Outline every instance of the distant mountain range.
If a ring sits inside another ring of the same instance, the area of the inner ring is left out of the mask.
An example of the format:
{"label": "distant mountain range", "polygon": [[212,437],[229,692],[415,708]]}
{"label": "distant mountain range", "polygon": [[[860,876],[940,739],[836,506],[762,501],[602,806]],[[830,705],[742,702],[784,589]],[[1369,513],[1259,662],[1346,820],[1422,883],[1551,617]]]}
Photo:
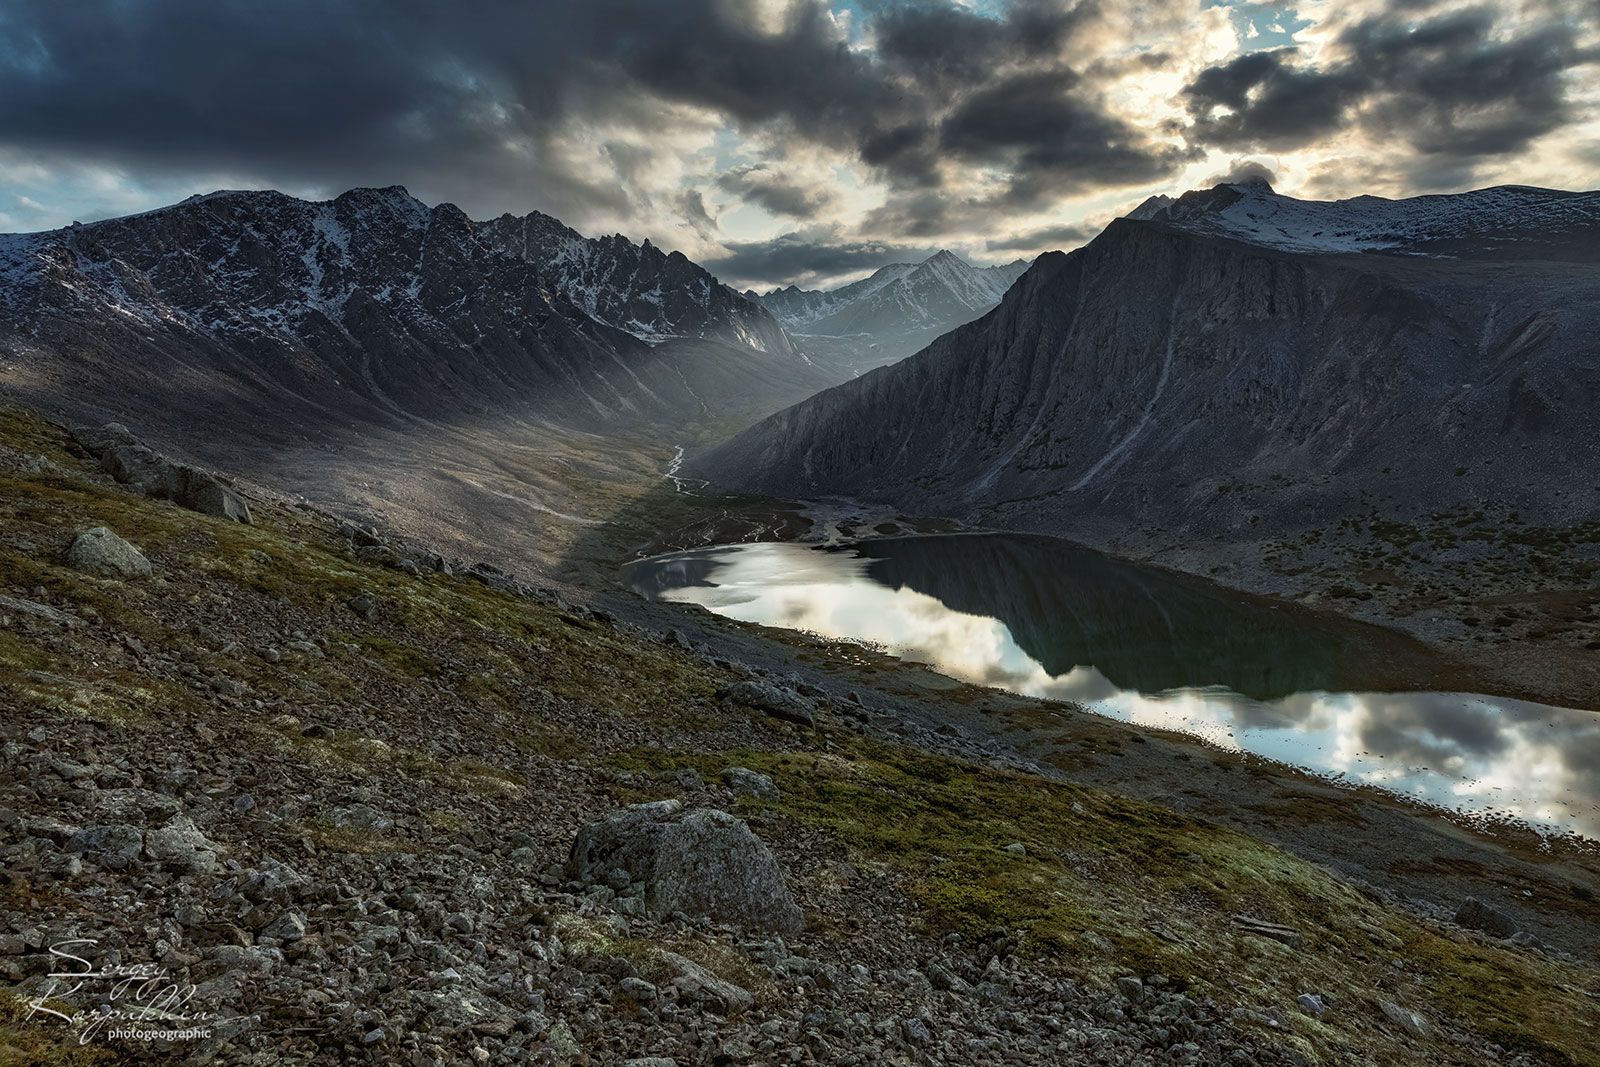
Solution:
{"label": "distant mountain range", "polygon": [[723,418],[772,410],[838,380],[805,361],[773,316],[682,256],[616,236],[589,240],[542,214],[475,222],[451,204],[428,207],[398,187],[352,190],[328,202],[309,202],[271,191],[222,191],[142,214],[42,233],[0,236],[0,341],[11,387],[50,404],[172,426],[193,437],[250,423],[258,433],[305,433],[361,421],[399,425],[418,419],[454,423],[507,416],[598,431],[708,415]]}
{"label": "distant mountain range", "polygon": [[1025,259],[987,269],[975,267],[946,249],[919,263],[890,264],[860,281],[828,291],[804,290],[791,286],[760,295],[748,290],[744,296],[765,305],[796,338],[801,347],[821,360],[836,363],[855,373],[890,363],[918,351],[939,336],[978,317],[996,306],[1009,287],[1028,268]]}
{"label": "distant mountain range", "polygon": [[723,485],[786,496],[845,496],[1016,529],[1069,535],[1124,550],[1148,532],[1193,546],[1256,541],[1361,514],[1425,514],[1434,509],[1476,509],[1486,501],[1519,510],[1526,521],[1571,522],[1593,506],[1600,457],[1600,195],[1510,187],[1397,201],[1366,197],[1332,203],[1295,200],[1254,182],[1150,201],[1076,252],[1043,254],[993,312],[940,338],[920,353],[780,411],[688,464]]}

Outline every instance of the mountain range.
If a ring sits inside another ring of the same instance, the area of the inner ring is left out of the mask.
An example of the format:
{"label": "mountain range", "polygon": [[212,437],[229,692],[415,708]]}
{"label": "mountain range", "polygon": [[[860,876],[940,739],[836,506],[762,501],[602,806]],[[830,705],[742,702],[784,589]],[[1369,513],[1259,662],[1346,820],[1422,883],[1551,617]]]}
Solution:
{"label": "mountain range", "polygon": [[250,424],[261,434],[289,427],[315,432],[336,424],[510,418],[596,430],[774,409],[832,381],[797,352],[773,316],[682,256],[615,236],[588,240],[542,214],[475,222],[450,203],[430,208],[399,187],[352,190],[328,202],[309,202],[271,191],[225,191],[192,198],[169,208],[49,232],[0,237],[0,345],[10,353],[13,387],[65,406],[172,427],[198,439],[220,428]]}
{"label": "mountain range", "polygon": [[1249,544],[1371,513],[1412,516],[1495,503],[1531,522],[1571,523],[1592,507],[1600,458],[1600,195],[1510,187],[1397,201],[1368,197],[1326,204],[1280,196],[1263,183],[1246,183],[1148,202],[1076,252],[1043,254],[988,315],[940,338],[916,356],[813,396],[691,459],[689,466],[722,485],[793,497],[842,496],[1011,529],[1063,534],[1118,550],[1181,543],[1194,559],[1211,542]]}
{"label": "mountain range", "polygon": [[896,361],[920,350],[935,338],[986,313],[1000,301],[1009,287],[1028,267],[1025,259],[989,268],[977,268],[946,249],[919,263],[898,263],[884,266],[865,279],[831,290],[803,290],[793,285],[761,295],[747,290],[745,296],[766,306],[802,346],[821,360],[835,362],[856,373]]}

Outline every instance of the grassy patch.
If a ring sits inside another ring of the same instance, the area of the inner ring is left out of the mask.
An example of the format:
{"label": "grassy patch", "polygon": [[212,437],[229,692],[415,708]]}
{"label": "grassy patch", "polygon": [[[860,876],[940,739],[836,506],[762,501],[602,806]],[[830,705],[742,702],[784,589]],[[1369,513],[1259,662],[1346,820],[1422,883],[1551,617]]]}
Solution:
{"label": "grassy patch", "polygon": [[[10,993],[0,992],[0,1064],[34,1067],[83,1067],[114,1062],[116,1058],[112,1051],[100,1045],[81,1045],[61,1020],[43,1015],[29,1016],[29,1010],[25,1003]],[[53,1007],[70,1014],[76,1009],[71,1004],[57,1003]]]}
{"label": "grassy patch", "polygon": [[[1224,1004],[1277,1012],[1288,1036],[1325,1062],[1449,1063],[1450,1045],[1399,1037],[1375,1007],[1380,996],[1420,1010],[1442,1028],[1461,1024],[1485,1037],[1556,1063],[1600,1063],[1600,984],[1593,973],[1543,957],[1447,936],[1372,901],[1325,872],[1253,838],[1135,800],[852,739],[838,755],[739,751],[708,755],[638,751],[621,759],[624,766],[660,774],[688,765],[711,777],[733,763],[772,774],[781,791],[777,800],[744,802],[828,831],[867,862],[882,862],[897,873],[933,933],[950,930],[977,934],[1000,928],[1019,933],[1029,950],[1093,981],[1128,973],[1164,974]],[[1242,914],[1290,926],[1304,934],[1298,949],[1242,932],[1233,921]],[[1323,1025],[1294,1009],[1294,998],[1303,991],[1318,991],[1340,1006],[1338,1027]],[[1014,841],[1025,847],[1023,856],[1004,851]]]}

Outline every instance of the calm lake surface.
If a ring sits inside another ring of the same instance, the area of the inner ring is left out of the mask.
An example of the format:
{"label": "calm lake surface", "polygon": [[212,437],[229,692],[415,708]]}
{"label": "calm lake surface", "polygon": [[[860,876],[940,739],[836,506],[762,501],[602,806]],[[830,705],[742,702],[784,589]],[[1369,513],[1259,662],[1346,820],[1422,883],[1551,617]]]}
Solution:
{"label": "calm lake surface", "polygon": [[1407,687],[1395,680],[1423,676],[1421,647],[1383,631],[1236,594],[1199,580],[1142,568],[1055,539],[1017,535],[948,535],[870,541],[843,548],[787,543],[750,543],[681,552],[635,562],[623,574],[631,589],[648,598],[696,604],[730,618],[861,642],[963,681],[1086,705],[1096,712],[1138,725],[1177,730],[1350,782],[1382,788],[1465,813],[1518,820],[1545,831],[1600,838],[1600,713],[1467,693],[1381,690]]}

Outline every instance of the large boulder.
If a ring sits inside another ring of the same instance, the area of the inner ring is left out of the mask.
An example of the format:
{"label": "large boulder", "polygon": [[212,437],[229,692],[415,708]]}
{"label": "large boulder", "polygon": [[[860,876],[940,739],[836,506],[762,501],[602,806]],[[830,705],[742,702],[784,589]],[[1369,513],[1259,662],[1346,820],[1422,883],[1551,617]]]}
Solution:
{"label": "large boulder", "polygon": [[128,579],[147,576],[152,573],[152,566],[147,558],[134,546],[104,526],[86,529],[78,535],[66,551],[66,561],[74,568],[103,577]]}
{"label": "large boulder", "polygon": [[251,524],[251,515],[247,504],[230,488],[209,472],[190,467],[180,468],[184,473],[184,482],[181,493],[175,500],[181,505],[197,512],[246,524]]}
{"label": "large boulder", "polygon": [[171,500],[181,506],[201,513],[248,524],[251,518],[247,503],[213,474],[195,467],[173,462],[142,443],[124,425],[111,423],[101,427],[77,427],[72,432],[75,440],[86,450],[100,459],[102,466],[116,481],[148,497]]}
{"label": "large boulder", "polygon": [[788,935],[803,929],[804,919],[771,852],[743,821],[723,811],[707,808],[686,810],[677,799],[630,806],[582,827],[573,843],[567,866],[568,877],[583,883],[642,884],[644,912],[658,918],[681,913]]}
{"label": "large boulder", "polygon": [[814,726],[814,711],[809,701],[792,689],[765,681],[749,680],[736,683],[724,690],[722,696],[726,701],[755,708],[773,717],[805,726]]}
{"label": "large boulder", "polygon": [[171,869],[184,873],[212,872],[219,868],[222,848],[209,838],[187,816],[177,815],[161,828],[145,833],[144,844],[145,852],[150,859]]}
{"label": "large boulder", "polygon": [[1509,915],[1472,897],[1467,897],[1458,910],[1455,916],[1455,922],[1462,927],[1480,931],[1501,939],[1509,938],[1518,933],[1519,928],[1515,920]]}

